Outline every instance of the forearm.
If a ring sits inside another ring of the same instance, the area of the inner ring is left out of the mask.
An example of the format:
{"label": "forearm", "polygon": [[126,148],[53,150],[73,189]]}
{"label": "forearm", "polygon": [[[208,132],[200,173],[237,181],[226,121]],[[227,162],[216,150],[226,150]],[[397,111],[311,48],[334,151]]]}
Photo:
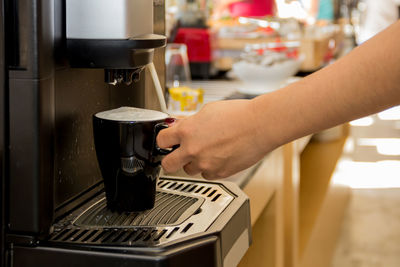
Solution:
{"label": "forearm", "polygon": [[374,38],[354,50],[350,54],[333,64],[287,87],[272,93],[261,96],[253,100],[253,111],[260,126],[259,134],[265,138],[270,138],[273,143],[280,145],[305,135],[313,133],[365,115],[371,114],[400,103],[400,54],[397,47],[400,42],[400,23],[398,22]]}

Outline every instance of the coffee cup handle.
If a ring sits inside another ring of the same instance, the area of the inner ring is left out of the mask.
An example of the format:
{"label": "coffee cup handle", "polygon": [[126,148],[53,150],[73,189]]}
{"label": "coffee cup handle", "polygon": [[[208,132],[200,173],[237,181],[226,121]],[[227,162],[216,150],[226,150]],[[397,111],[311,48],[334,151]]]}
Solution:
{"label": "coffee cup handle", "polygon": [[167,155],[175,150],[179,147],[179,145],[175,145],[171,148],[169,149],[165,149],[159,148],[156,142],[156,138],[159,132],[163,129],[165,129],[169,127],[167,123],[166,122],[162,122],[155,125],[155,134],[154,145],[156,153],[160,155]]}

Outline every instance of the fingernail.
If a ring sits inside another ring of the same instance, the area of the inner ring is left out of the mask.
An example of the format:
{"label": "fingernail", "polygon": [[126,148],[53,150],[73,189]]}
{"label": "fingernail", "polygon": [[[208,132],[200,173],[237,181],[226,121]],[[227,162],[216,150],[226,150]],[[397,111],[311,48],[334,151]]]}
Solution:
{"label": "fingernail", "polygon": [[174,118],[166,118],[165,120],[165,124],[166,122],[169,126],[175,123],[176,121],[176,119]]}

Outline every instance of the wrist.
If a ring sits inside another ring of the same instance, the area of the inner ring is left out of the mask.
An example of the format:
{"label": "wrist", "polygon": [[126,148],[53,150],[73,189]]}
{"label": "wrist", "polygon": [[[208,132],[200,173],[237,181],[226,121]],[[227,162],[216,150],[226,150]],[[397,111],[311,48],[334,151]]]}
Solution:
{"label": "wrist", "polygon": [[279,111],[274,104],[270,95],[264,95],[252,99],[249,103],[249,109],[250,111],[249,120],[254,126],[254,137],[256,141],[257,146],[266,154],[285,143],[282,137],[283,137],[279,128],[283,122],[279,120]]}

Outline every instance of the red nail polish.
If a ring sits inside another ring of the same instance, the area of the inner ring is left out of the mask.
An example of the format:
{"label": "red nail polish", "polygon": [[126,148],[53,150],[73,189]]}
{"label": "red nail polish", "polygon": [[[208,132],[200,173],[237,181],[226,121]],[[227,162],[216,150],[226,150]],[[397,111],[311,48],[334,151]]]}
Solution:
{"label": "red nail polish", "polygon": [[165,121],[165,123],[169,124],[173,124],[176,120],[175,118],[166,118]]}

